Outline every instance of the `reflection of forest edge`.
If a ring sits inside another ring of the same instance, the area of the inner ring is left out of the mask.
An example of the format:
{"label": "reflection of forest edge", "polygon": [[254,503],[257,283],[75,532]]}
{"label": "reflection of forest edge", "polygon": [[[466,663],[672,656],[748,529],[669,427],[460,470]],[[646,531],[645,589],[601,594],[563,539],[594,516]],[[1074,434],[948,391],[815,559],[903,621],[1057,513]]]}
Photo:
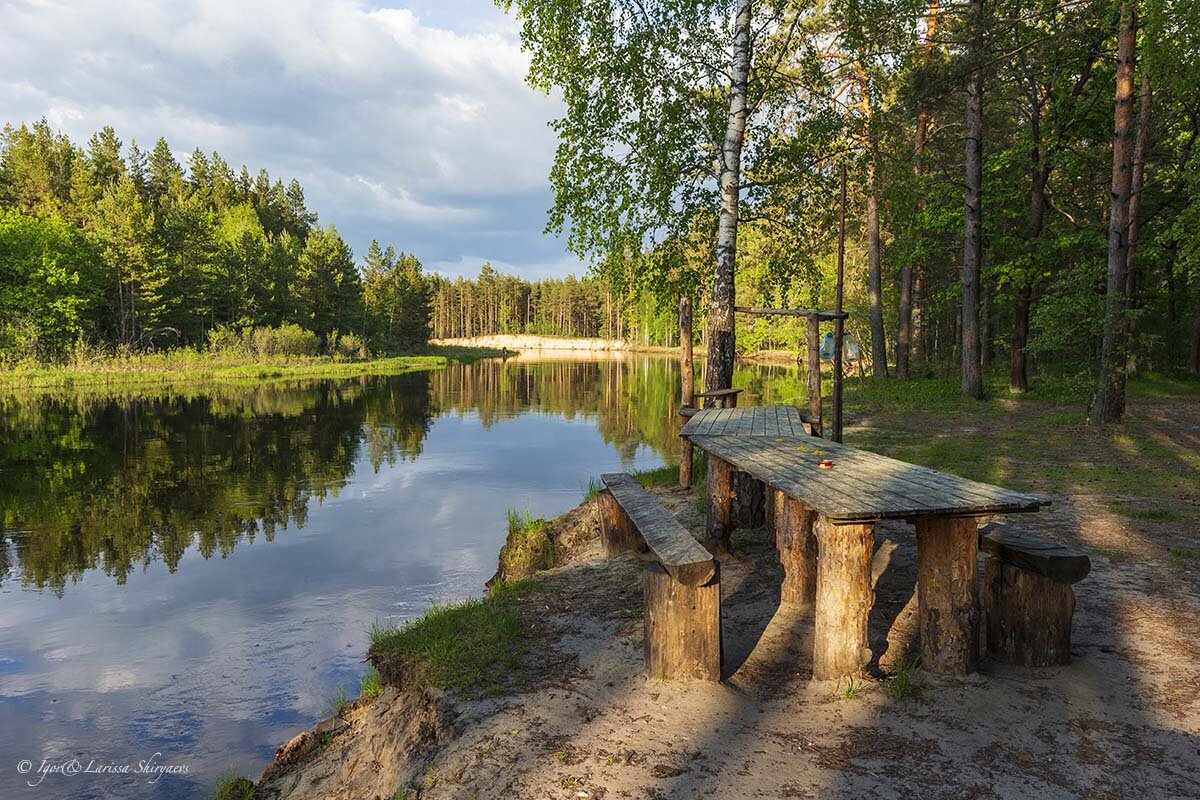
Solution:
{"label": "reflection of forest edge", "polygon": [[[452,365],[440,371],[215,390],[211,393],[116,399],[72,394],[0,398],[0,472],[6,485],[0,523],[0,581],[15,570],[24,584],[59,592],[89,570],[103,570],[121,584],[135,567],[160,559],[173,572],[190,546],[205,556],[230,554],[238,543],[304,524],[310,500],[338,494],[364,456],[375,469],[419,456],[431,422],[439,416],[476,414],[484,428],[526,412],[595,419],[601,437],[626,461],[644,444],[666,461],[677,459],[678,364],[669,358],[643,358],[623,361],[484,362]],[[740,376],[753,394],[761,393],[760,368]]]}

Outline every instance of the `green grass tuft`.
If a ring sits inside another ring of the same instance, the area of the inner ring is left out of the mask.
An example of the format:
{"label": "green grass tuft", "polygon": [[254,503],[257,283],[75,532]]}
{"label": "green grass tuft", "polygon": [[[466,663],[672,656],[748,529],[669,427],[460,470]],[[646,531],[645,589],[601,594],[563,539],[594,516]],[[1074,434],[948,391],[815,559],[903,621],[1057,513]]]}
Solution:
{"label": "green grass tuft", "polygon": [[920,698],[923,692],[921,685],[918,665],[915,661],[903,666],[885,682],[885,690],[890,697],[896,700],[903,701]]}
{"label": "green grass tuft", "polygon": [[376,698],[382,693],[383,687],[380,675],[376,669],[372,666],[368,666],[367,670],[360,676],[359,683],[359,698]]}
{"label": "green grass tuft", "polygon": [[369,659],[386,674],[393,672],[403,675],[404,688],[423,688],[429,686],[466,692],[485,691],[506,685],[519,677],[523,660],[528,648],[528,638],[522,629],[518,606],[521,592],[527,589],[527,583],[502,584],[496,584],[486,597],[469,599],[457,604],[434,606],[421,617],[398,627],[373,627],[370,633]]}
{"label": "green grass tuft", "polygon": [[327,702],[327,717],[331,717],[340,716],[350,704],[350,702],[343,687],[338,687],[335,693]]}
{"label": "green grass tuft", "polygon": [[509,509],[508,514],[508,537],[499,554],[498,574],[502,581],[522,580],[532,576],[539,570],[548,569],[556,564],[554,543],[549,533],[547,520],[540,518],[534,518],[531,512]]}
{"label": "green grass tuft", "polygon": [[256,797],[257,791],[255,784],[247,778],[240,776],[231,769],[220,776],[210,796],[211,800],[252,800]]}

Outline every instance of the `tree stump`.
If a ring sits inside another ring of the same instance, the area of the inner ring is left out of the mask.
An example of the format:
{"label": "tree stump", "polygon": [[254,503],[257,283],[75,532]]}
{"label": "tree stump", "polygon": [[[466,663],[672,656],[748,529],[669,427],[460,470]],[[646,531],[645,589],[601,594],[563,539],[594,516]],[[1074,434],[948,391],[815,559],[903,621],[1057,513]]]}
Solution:
{"label": "tree stump", "polygon": [[978,525],[975,518],[920,518],[916,524],[918,555],[918,617],[922,648],[922,667],[933,672],[962,675],[974,672],[978,666],[979,636],[979,583],[977,571],[978,541]]}
{"label": "tree stump", "polygon": [[733,527],[732,511],[734,492],[733,475],[734,471],[731,465],[719,458],[709,455],[707,480],[708,502],[706,521],[706,545],[712,554],[728,553]]}
{"label": "tree stump", "polygon": [[718,562],[714,576],[702,586],[688,586],[675,580],[657,562],[647,562],[642,570],[645,605],[644,628],[644,648],[645,670],[648,677],[664,680],[678,680],[683,679],[717,681],[721,678],[722,652],[720,606],[720,567]]}
{"label": "tree stump", "polygon": [[600,516],[601,542],[606,555],[614,555],[632,550],[637,551],[644,549],[644,541],[628,516],[608,490],[604,490],[599,493],[598,498]]}
{"label": "tree stump", "polygon": [[872,524],[834,525],[819,514],[813,529],[819,544],[819,553],[816,582],[813,675],[817,680],[828,680],[861,673],[864,666],[870,662],[872,653],[868,645],[868,620],[874,597],[871,568],[874,539]]}
{"label": "tree stump", "polygon": [[992,556],[985,561],[984,606],[986,617],[986,639],[989,653],[1011,663],[1027,666],[1051,666],[1068,664],[1070,660],[1072,615],[1076,604],[1072,586],[1004,562],[1000,557]]}
{"label": "tree stump", "polygon": [[813,531],[815,515],[800,502],[777,490],[769,490],[772,526],[781,563],[785,573],[781,588],[781,603],[808,606],[815,602],[818,565],[818,543]]}
{"label": "tree stump", "polygon": [[765,511],[767,488],[765,484],[748,473],[735,470],[733,483],[734,499],[732,517],[734,526],[742,528],[757,528],[766,524],[766,515]]}

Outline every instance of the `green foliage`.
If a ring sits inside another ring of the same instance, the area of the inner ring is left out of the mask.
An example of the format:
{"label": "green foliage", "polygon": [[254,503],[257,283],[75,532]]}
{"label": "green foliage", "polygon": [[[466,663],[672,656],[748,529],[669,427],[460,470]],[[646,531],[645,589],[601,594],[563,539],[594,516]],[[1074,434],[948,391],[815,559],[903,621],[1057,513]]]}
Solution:
{"label": "green foliage", "polygon": [[27,358],[42,358],[65,351],[75,340],[89,332],[89,315],[99,306],[104,276],[96,269],[97,255],[95,248],[84,233],[53,211],[39,217],[26,216],[14,210],[0,209],[0,353]]}
{"label": "green foliage", "polygon": [[497,584],[484,598],[474,598],[455,604],[434,606],[421,617],[398,627],[374,626],[370,632],[369,658],[382,672],[403,675],[403,688],[421,688],[427,686],[458,690],[465,693],[488,690],[508,684],[520,676],[523,660],[529,646],[521,621],[519,601],[526,584]]}
{"label": "green foliage", "polygon": [[80,336],[123,351],[143,352],[182,345],[226,351],[239,346],[227,330],[278,329],[291,324],[315,333],[328,353],[342,357],[362,357],[381,315],[390,321],[374,347],[391,351],[423,345],[428,337],[428,286],[416,257],[404,253],[395,263],[384,306],[364,309],[362,280],[350,249],[333,226],[318,227],[297,181],[285,185],[261,169],[254,178],[245,166],[237,175],[219,154],[194,150],[184,171],[165,140],[159,139],[148,154],[132,143],[123,157],[123,144],[110,127],[92,137],[85,152],[44,122],[4,128],[0,142],[0,358],[61,362]]}

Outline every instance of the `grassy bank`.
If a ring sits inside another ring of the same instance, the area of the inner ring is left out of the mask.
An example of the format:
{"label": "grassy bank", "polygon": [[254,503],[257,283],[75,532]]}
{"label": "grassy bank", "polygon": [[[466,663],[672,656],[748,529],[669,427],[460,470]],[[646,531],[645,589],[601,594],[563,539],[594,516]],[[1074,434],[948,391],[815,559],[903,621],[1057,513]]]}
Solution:
{"label": "grassy bank", "polygon": [[102,387],[189,385],[215,383],[255,383],[264,381],[309,378],[342,378],[373,374],[389,375],[441,368],[452,362],[467,362],[500,355],[499,350],[431,347],[416,353],[376,358],[350,359],[327,356],[259,356],[236,353],[212,353],[186,349],[139,355],[82,359],[70,363],[50,365],[33,363],[22,363],[0,372],[0,391]]}

